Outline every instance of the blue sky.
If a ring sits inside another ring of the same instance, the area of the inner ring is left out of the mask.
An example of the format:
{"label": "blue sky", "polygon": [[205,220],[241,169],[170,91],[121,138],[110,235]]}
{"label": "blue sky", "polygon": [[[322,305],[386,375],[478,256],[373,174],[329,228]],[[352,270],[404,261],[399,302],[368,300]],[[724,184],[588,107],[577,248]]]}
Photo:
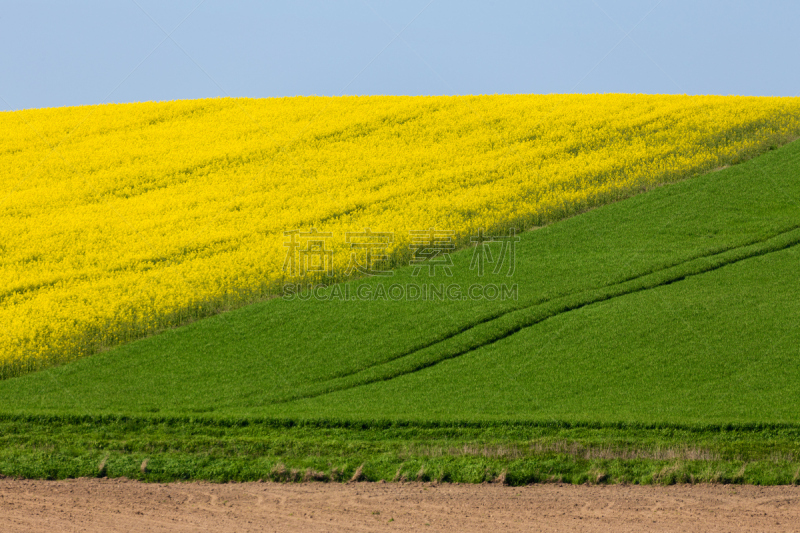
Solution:
{"label": "blue sky", "polygon": [[611,92],[766,95],[794,96],[800,93],[800,70],[798,66],[800,1],[567,0],[559,2],[412,0],[297,1],[289,2],[111,0],[62,2],[4,0],[0,6],[0,110],[72,105],[227,96],[266,97],[303,95],[388,94],[597,93]]}

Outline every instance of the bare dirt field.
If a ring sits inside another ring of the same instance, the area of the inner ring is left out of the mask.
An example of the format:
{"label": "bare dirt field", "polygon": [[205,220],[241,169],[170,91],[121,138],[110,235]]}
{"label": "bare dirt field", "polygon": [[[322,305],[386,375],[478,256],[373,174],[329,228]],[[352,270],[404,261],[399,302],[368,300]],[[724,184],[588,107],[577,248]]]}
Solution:
{"label": "bare dirt field", "polygon": [[287,484],[263,483],[218,484],[204,483],[147,484],[123,479],[86,479],[54,481],[0,479],[0,529],[5,532],[62,531],[435,531],[672,531],[800,531],[800,486],[765,487],[721,485],[635,486],[580,486],[549,484],[520,487],[423,483],[355,483],[351,484],[319,483]]}

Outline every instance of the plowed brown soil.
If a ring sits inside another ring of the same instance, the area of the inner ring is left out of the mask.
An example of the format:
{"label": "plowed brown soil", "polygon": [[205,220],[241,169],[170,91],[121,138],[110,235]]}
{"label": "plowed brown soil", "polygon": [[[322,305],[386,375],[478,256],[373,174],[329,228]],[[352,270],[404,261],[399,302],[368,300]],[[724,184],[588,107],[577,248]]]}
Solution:
{"label": "plowed brown soil", "polygon": [[3,532],[122,531],[477,531],[620,531],[800,531],[800,486],[764,487],[720,485],[638,486],[580,486],[545,484],[517,488],[497,485],[356,483],[352,484],[318,483],[294,484],[256,483],[227,484],[193,483],[152,484],[120,479],[86,479],[54,481],[0,479],[0,528]]}

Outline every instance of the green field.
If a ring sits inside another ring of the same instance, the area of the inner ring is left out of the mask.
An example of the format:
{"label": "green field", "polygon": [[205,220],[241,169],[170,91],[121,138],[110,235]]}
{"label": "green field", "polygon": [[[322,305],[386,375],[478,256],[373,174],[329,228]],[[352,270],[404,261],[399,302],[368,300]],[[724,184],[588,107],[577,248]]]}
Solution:
{"label": "green field", "polygon": [[704,480],[791,484],[800,480],[800,185],[800,141],[742,164],[683,181],[519,235],[513,275],[497,274],[471,271],[472,248],[453,254],[453,277],[414,275],[409,266],[388,279],[370,278],[349,282],[351,295],[363,284],[375,295],[379,284],[456,285],[464,292],[472,284],[516,285],[516,299],[475,300],[443,299],[345,301],[330,298],[333,287],[320,292],[322,299],[272,299],[206,319],[66,365],[0,382],[1,474],[28,476],[124,475],[146,479],[346,479],[362,464],[366,479],[412,478],[481,481],[505,474],[507,482],[520,483],[543,480],[661,482]]}

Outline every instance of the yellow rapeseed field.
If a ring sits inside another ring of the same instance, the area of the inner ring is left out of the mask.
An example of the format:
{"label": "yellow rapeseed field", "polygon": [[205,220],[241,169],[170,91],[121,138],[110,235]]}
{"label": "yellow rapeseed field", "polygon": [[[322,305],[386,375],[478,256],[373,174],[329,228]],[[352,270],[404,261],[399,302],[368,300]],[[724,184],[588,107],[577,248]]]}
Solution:
{"label": "yellow rapeseed field", "polygon": [[[267,99],[217,99],[28,110],[0,114],[0,377],[8,377],[77,358],[192,319],[279,292],[284,281],[298,278],[303,260],[289,260],[287,242],[306,242],[312,228],[331,237],[318,237],[333,252],[348,251],[347,232],[387,232],[394,237],[388,245],[390,265],[409,261],[409,231],[431,228],[453,231],[456,244],[463,245],[479,228],[496,232],[541,225],[645,189],[739,161],[797,137],[800,132],[800,98],[636,95],[511,95],[439,97],[306,97]],[[312,279],[343,279],[353,274],[347,253],[333,253],[330,272],[307,272]]]}

